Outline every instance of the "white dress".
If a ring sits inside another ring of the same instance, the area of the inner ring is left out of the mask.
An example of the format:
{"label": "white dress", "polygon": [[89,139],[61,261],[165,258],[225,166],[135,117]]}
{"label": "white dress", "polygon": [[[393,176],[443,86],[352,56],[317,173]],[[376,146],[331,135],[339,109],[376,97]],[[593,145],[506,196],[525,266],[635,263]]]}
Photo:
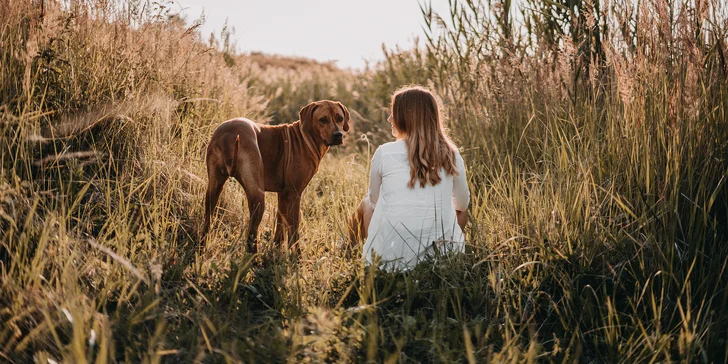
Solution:
{"label": "white dress", "polygon": [[418,263],[425,255],[433,253],[433,245],[438,247],[442,251],[462,251],[464,246],[464,236],[457,222],[456,210],[465,211],[469,203],[470,194],[467,184],[464,162],[460,154],[456,151],[457,176],[447,175],[443,168],[440,172],[441,182],[435,186],[428,184],[423,188],[417,182],[414,188],[409,188],[410,170],[406,144],[402,139],[379,146],[375,152],[371,164],[369,190],[364,202],[374,206],[374,212],[368,230],[368,236],[363,248],[363,257],[368,264],[372,264],[372,252],[380,257],[384,269],[408,270]]}

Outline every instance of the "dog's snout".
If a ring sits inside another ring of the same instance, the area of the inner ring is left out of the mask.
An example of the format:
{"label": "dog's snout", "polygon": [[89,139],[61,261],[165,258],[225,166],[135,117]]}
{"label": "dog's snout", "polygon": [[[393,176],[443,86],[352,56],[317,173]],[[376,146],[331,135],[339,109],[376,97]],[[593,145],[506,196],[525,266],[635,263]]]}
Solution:
{"label": "dog's snout", "polygon": [[331,145],[339,145],[343,143],[343,133],[340,131],[336,131],[332,133],[332,136]]}

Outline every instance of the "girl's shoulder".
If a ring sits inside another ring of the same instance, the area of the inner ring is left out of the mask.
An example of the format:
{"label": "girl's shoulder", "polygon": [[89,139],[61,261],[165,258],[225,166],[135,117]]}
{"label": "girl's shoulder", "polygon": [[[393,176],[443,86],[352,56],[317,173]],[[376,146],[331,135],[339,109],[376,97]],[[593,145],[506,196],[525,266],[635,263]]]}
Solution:
{"label": "girl's shoulder", "polygon": [[387,154],[398,154],[407,153],[406,147],[406,143],[402,140],[398,140],[392,142],[384,143],[378,147],[376,153],[384,155]]}
{"label": "girl's shoulder", "polygon": [[455,147],[453,148],[456,159],[460,159],[461,160],[463,159],[459,149],[458,147]]}

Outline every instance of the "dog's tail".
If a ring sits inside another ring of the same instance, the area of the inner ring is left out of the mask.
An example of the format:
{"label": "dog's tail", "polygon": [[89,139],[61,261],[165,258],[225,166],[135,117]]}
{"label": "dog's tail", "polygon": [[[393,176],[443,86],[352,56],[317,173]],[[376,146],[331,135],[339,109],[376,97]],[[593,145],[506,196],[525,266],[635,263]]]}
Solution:
{"label": "dog's tail", "polygon": [[238,158],[240,139],[240,135],[237,135],[236,137],[234,151],[232,159],[232,165],[228,173],[230,177],[231,176],[235,176],[238,164]]}

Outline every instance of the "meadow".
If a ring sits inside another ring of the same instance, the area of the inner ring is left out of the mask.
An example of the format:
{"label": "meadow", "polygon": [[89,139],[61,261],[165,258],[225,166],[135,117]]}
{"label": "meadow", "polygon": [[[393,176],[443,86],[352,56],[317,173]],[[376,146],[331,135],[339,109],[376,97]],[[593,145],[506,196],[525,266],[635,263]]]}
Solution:
{"label": "meadow", "polygon": [[[728,5],[719,0],[523,0],[517,9],[510,0],[452,0],[448,14],[436,14],[422,5],[424,36],[412,49],[384,49],[385,60],[356,72],[305,59],[234,51],[234,34],[201,35],[197,25],[173,15],[169,2],[1,1],[0,7],[0,361],[13,363],[204,362],[727,362],[728,353]],[[404,274],[365,269],[358,254],[349,257],[341,247],[349,217],[366,190],[369,160],[376,146],[391,140],[386,120],[391,92],[406,84],[424,84],[438,93],[450,132],[465,158],[472,195],[466,254],[435,257]],[[269,197],[261,231],[259,255],[247,255],[241,236],[248,218],[240,185],[227,183],[212,234],[198,250],[206,179],[203,150],[218,123],[241,115],[263,123],[294,122],[301,106],[318,99],[338,99],[351,110],[353,124],[344,146],[330,150],[303,196],[300,260],[293,263],[273,241],[275,198]]]}

